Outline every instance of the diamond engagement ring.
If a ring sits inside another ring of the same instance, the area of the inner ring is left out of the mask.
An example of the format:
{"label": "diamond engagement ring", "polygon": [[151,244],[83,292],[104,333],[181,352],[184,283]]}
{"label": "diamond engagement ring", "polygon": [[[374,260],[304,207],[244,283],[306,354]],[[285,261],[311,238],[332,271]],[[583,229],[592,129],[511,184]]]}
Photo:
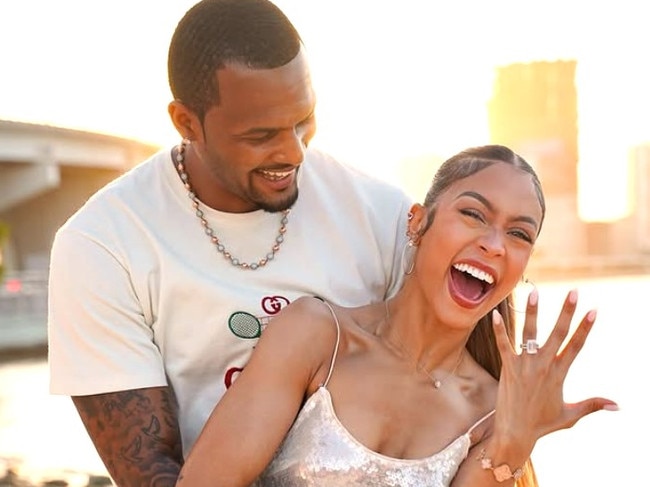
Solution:
{"label": "diamond engagement ring", "polygon": [[520,346],[523,351],[524,352],[528,354],[536,354],[538,353],[539,345],[536,340],[532,339],[529,339],[525,341],[527,342],[521,344]]}

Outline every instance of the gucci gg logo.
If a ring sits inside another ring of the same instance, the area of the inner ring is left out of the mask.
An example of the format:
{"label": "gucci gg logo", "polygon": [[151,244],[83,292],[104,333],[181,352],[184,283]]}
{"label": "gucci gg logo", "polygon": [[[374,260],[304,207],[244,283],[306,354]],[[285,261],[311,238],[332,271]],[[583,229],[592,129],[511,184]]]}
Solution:
{"label": "gucci gg logo", "polygon": [[290,303],[288,299],[282,296],[269,296],[262,299],[261,306],[265,313],[269,315],[274,315],[280,312],[282,308],[286,306]]}

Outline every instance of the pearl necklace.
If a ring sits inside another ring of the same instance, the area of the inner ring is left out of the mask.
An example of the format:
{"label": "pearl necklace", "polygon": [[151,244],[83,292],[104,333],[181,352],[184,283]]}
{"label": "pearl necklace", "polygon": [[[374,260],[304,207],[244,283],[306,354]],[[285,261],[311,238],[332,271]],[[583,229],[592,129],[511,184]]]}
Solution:
{"label": "pearl necklace", "polygon": [[[432,375],[432,373],[428,371],[408,352],[406,348],[399,339],[397,339],[398,349],[412,362],[416,365],[418,371],[426,376],[432,383],[433,387],[437,390],[441,388],[443,384],[441,379]],[[450,372],[446,374],[445,380],[451,376],[455,375],[459,367],[463,360],[465,347],[464,346],[461,350],[454,368]],[[388,300],[385,300],[385,323],[387,323],[390,317],[389,311]]]}
{"label": "pearl necklace", "polygon": [[252,270],[256,270],[266,265],[269,261],[273,260],[281,245],[284,241],[284,235],[286,231],[290,209],[283,210],[278,233],[275,239],[275,243],[265,257],[249,263],[241,261],[230,253],[221,242],[206,219],[203,212],[200,207],[200,202],[192,188],[189,181],[189,176],[186,171],[184,162],[187,141],[183,140],[178,148],[176,159],[176,169],[187,191],[196,215],[215,248],[220,253],[234,266],[243,269]]}

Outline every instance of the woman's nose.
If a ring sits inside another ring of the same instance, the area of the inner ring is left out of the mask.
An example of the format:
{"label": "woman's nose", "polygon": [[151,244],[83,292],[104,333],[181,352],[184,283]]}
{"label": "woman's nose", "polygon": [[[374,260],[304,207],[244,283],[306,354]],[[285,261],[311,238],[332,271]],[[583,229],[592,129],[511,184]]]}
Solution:
{"label": "woman's nose", "polygon": [[492,256],[500,256],[505,254],[505,246],[504,237],[502,233],[496,229],[490,229],[481,237],[479,241],[479,245],[482,251],[486,254]]}

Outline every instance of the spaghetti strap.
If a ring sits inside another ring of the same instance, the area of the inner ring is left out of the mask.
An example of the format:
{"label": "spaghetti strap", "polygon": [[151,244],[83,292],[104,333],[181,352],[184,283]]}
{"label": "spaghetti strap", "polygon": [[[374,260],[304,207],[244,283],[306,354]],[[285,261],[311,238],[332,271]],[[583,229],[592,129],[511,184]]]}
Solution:
{"label": "spaghetti strap", "polygon": [[475,422],[467,432],[467,435],[471,435],[471,434],[476,427],[477,427],[487,419],[492,416],[495,412],[495,410],[493,409],[485,415],[482,418]]}
{"label": "spaghetti strap", "polygon": [[324,387],[326,387],[331,377],[333,370],[338,351],[340,339],[340,325],[338,319],[334,310],[332,306],[326,301],[322,298],[318,297],[329,309],[336,325],[336,332],[337,332],[335,345],[328,373],[326,378],[322,385]]}

